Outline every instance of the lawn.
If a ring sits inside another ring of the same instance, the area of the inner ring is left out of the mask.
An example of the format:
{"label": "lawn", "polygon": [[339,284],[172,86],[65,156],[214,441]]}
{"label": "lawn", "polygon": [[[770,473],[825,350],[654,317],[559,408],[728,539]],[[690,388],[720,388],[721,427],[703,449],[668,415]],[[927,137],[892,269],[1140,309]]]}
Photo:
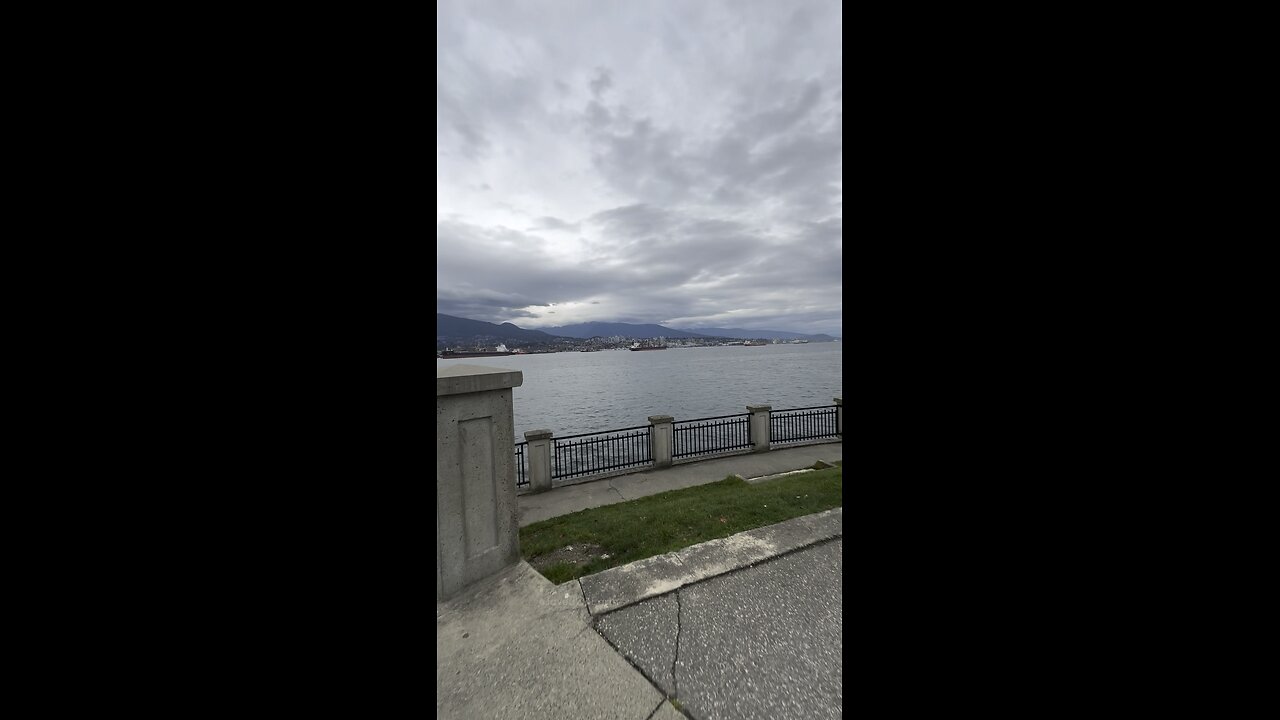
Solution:
{"label": "lawn", "polygon": [[519,530],[522,553],[528,562],[557,584],[613,567],[747,530],[842,506],[842,467],[835,467],[752,484],[734,477],[701,486],[671,491],[621,503],[585,510],[535,523]]}

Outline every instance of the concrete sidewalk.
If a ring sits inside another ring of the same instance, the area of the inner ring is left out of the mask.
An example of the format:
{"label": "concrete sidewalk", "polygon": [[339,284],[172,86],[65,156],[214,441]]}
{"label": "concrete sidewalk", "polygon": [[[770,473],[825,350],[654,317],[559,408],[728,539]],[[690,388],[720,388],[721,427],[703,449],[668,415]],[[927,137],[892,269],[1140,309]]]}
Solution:
{"label": "concrete sidewalk", "polygon": [[683,717],[658,689],[594,630],[577,581],[555,586],[522,560],[450,601],[437,604],[437,718],[497,718],[517,720],[580,718],[619,718],[629,720],[672,720]]}
{"label": "concrete sidewalk", "polygon": [[685,715],[698,720],[774,720],[778,718],[837,719],[842,716],[842,538],[835,538],[655,597],[598,618],[595,629],[669,697],[678,700]]}
{"label": "concrete sidewalk", "polygon": [[523,720],[586,718],[737,720],[783,717],[840,718],[842,707],[841,671],[842,507],[700,544],[654,559],[644,560],[555,586],[522,560],[447,602],[437,603],[437,718],[507,718]]}
{"label": "concrete sidewalk", "polygon": [[518,495],[519,523],[521,527],[543,520],[590,508],[617,503],[663,492],[719,481],[732,474],[749,478],[811,467],[818,461],[833,463],[842,459],[842,442],[808,445],[679,464],[669,468],[633,473],[581,484],[559,487],[542,493]]}
{"label": "concrete sidewalk", "polygon": [[[839,717],[842,705],[840,666],[842,507],[649,558],[556,586],[522,560],[446,602],[437,602],[437,718],[507,718],[523,720],[583,718],[738,720],[780,717]],[[758,477],[842,460],[842,443],[824,443],[677,465],[672,468],[615,477],[518,497],[520,525],[589,508],[720,480],[729,475]],[[790,645],[776,641],[780,636],[798,639]]]}

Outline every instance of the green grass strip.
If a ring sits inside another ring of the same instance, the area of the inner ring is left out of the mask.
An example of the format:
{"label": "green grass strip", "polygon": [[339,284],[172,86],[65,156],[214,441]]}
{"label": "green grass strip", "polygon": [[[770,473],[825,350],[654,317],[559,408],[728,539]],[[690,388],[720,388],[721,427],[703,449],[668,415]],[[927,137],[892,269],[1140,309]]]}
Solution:
{"label": "green grass strip", "polygon": [[536,567],[545,563],[534,562],[540,557],[565,547],[594,545],[603,548],[580,562],[560,562],[540,569],[546,577],[557,584],[613,567],[747,530],[842,506],[842,467],[837,467],[751,484],[734,477],[704,485],[661,493],[630,501],[589,509],[531,524],[519,531],[523,557]]}

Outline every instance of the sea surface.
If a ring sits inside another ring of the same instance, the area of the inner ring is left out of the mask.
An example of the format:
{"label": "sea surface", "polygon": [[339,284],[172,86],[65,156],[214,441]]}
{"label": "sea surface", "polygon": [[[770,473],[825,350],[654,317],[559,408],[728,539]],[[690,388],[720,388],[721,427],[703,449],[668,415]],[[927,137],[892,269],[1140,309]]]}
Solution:
{"label": "sea surface", "polygon": [[612,350],[436,360],[437,368],[467,363],[522,371],[524,384],[514,389],[513,400],[516,441],[522,441],[527,430],[550,429],[557,437],[647,425],[650,415],[671,415],[678,420],[746,413],[746,405],[770,405],[776,410],[833,405],[833,397],[842,397],[842,343],[813,343],[796,345],[726,346],[645,351]]}

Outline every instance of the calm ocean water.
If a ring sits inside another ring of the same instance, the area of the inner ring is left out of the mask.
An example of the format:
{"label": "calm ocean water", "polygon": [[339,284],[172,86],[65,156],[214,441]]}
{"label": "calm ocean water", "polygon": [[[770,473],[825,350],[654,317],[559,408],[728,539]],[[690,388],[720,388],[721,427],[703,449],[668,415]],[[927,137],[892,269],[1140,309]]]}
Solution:
{"label": "calm ocean water", "polygon": [[834,404],[832,398],[842,395],[842,343],[813,343],[800,345],[732,346],[640,352],[622,351],[579,352],[444,360],[436,359],[437,367],[468,363],[523,371],[523,385],[513,391],[516,439],[523,440],[525,431],[546,428],[560,436],[647,425],[649,415],[668,414],[679,420],[743,413],[747,404],[767,404],[778,410]]}

